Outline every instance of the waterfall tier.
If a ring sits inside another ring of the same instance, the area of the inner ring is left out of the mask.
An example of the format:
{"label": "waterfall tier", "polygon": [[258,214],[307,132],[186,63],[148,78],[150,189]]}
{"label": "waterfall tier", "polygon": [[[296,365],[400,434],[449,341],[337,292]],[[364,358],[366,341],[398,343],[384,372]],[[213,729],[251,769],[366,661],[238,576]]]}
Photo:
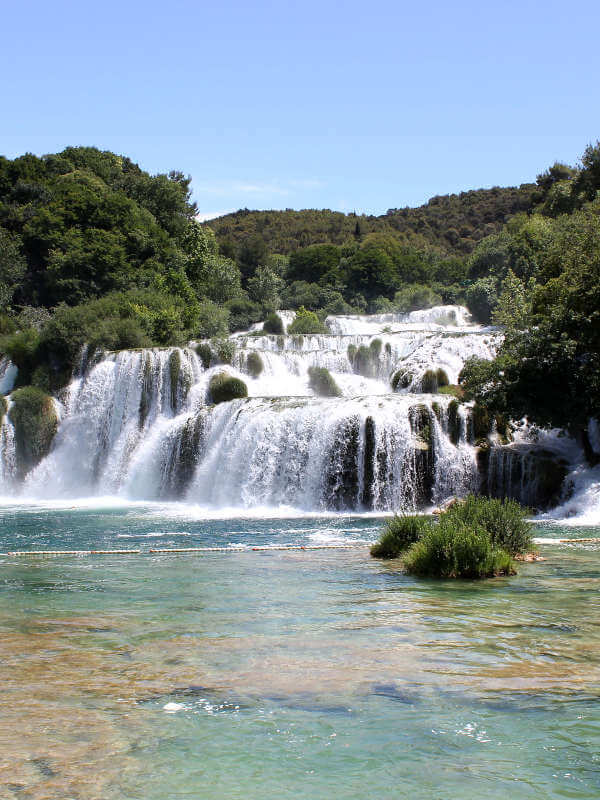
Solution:
{"label": "waterfall tier", "polygon": [[[328,318],[329,335],[267,336],[257,329],[233,336],[224,344],[203,342],[194,347],[123,351],[82,358],[77,373],[57,402],[58,430],[49,453],[21,481],[17,477],[18,448],[10,412],[3,415],[0,431],[0,492],[34,498],[49,498],[115,495],[138,500],[177,500],[215,508],[292,507],[308,510],[414,510],[442,502],[448,497],[487,487],[490,493],[518,494],[517,482],[527,486],[530,464],[518,466],[516,456],[478,455],[468,406],[458,404],[449,394],[423,393],[427,375],[441,372],[453,384],[468,357],[492,358],[500,340],[499,332],[470,324],[466,308],[446,306],[410,314]],[[209,384],[215,374],[224,371],[246,382],[248,398],[212,405]],[[318,397],[310,374],[314,367],[328,370],[339,397]],[[14,376],[12,365],[3,361],[1,376]]]}

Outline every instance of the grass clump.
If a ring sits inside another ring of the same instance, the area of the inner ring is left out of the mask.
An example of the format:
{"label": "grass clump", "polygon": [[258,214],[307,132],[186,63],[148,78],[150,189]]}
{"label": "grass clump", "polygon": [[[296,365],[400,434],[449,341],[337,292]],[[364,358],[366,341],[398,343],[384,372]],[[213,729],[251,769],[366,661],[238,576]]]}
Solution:
{"label": "grass clump", "polygon": [[533,546],[532,535],[532,524],[528,521],[527,517],[530,512],[514,500],[478,497],[474,495],[468,495],[464,501],[456,503],[447,510],[442,516],[454,522],[484,528],[489,534],[492,546],[506,550],[511,556],[531,552]]}
{"label": "grass clump", "polygon": [[220,372],[212,377],[209,384],[209,392],[212,403],[217,404],[230,401],[234,399],[244,398],[248,396],[247,385],[240,379],[232,376],[225,372]]}
{"label": "grass clump", "polygon": [[246,365],[248,373],[253,377],[256,378],[263,372],[264,368],[264,364],[261,355],[255,351],[251,351],[247,357]]}
{"label": "grass clump", "polygon": [[378,542],[371,547],[371,555],[376,558],[387,559],[397,558],[403,552],[418,540],[431,523],[425,516],[402,516],[396,515],[388,521]]}
{"label": "grass clump", "polygon": [[318,395],[324,397],[338,397],[342,396],[342,392],[332,376],[328,369],[320,367],[310,367],[308,370],[309,380],[309,384],[312,390]]}
{"label": "grass clump", "polygon": [[438,387],[438,393],[452,396],[461,402],[464,398],[464,389],[460,385],[454,384],[450,384],[446,385],[442,385]]}
{"label": "grass clump", "polygon": [[512,500],[497,500],[470,495],[463,501],[456,502],[434,520],[423,516],[396,516],[386,524],[380,539],[371,549],[371,555],[377,558],[390,559],[403,555],[403,565],[407,572],[418,576],[440,578],[481,578],[515,574],[513,557],[530,552],[532,547],[531,525],[526,518],[528,511]]}
{"label": "grass clump", "polygon": [[515,573],[511,557],[506,551],[493,546],[489,533],[482,526],[471,526],[443,515],[437,524],[431,524],[419,540],[410,547],[403,561],[404,567],[408,573],[423,577],[446,578],[482,578]]}
{"label": "grass clump", "polygon": [[270,312],[263,324],[263,332],[268,334],[283,335],[285,332],[284,326],[281,317],[275,312]]}

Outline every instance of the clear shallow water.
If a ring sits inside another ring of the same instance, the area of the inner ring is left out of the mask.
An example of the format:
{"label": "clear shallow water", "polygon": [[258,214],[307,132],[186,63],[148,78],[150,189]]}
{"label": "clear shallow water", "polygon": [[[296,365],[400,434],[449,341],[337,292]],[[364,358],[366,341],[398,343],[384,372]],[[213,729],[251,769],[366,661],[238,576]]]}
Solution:
{"label": "clear shallow water", "polygon": [[[521,566],[518,577],[477,583],[421,581],[404,576],[396,565],[370,560],[367,550],[214,553],[196,556],[0,557],[0,682],[3,709],[0,727],[0,795],[19,798],[245,798],[450,798],[597,798],[600,793],[600,632],[598,627],[600,552],[594,545],[539,545],[546,561]],[[4,508],[0,513],[1,549],[246,545],[373,540],[381,520],[359,517],[203,520],[178,508],[142,507],[55,509]],[[537,531],[542,537],[600,536],[599,530],[545,526]]]}

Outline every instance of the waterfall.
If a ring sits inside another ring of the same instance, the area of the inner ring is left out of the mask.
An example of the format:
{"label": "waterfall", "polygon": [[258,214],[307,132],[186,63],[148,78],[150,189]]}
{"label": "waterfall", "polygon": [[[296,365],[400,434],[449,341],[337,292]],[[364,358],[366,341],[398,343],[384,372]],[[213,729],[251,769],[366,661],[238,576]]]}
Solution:
{"label": "waterfall", "polygon": [[10,393],[13,389],[18,372],[17,368],[10,360],[10,359],[4,356],[0,356],[0,395],[5,395]]}
{"label": "waterfall", "polygon": [[[16,463],[16,451],[14,429],[9,417],[10,401],[6,402],[6,412],[2,414],[0,421],[0,496],[9,496],[15,489]],[[0,404],[4,398],[0,396]]]}
{"label": "waterfall", "polygon": [[[444,306],[403,315],[338,316],[328,318],[329,334],[285,336],[265,335],[260,328],[232,336],[227,348],[208,342],[184,348],[154,348],[98,354],[91,360],[84,351],[70,384],[61,394],[60,423],[49,453],[18,483],[15,476],[15,434],[7,413],[0,429],[0,487],[2,493],[34,498],[113,496],[139,500],[175,500],[213,508],[292,507],[305,510],[352,511],[414,510],[440,503],[452,496],[478,490],[483,482],[494,493],[516,494],[515,477],[508,478],[502,460],[517,457],[490,452],[484,473],[472,438],[469,408],[427,386],[426,373],[443,371],[448,382],[454,384],[467,357],[492,358],[502,336],[497,330],[472,324],[465,308]],[[246,382],[249,397],[211,406],[208,385],[213,375],[224,371]],[[311,385],[309,370],[315,366],[328,369],[342,396],[330,398],[317,397]],[[525,488],[531,483],[525,471],[519,479]],[[287,325],[293,315],[281,313]],[[393,381],[399,370],[405,378]]]}

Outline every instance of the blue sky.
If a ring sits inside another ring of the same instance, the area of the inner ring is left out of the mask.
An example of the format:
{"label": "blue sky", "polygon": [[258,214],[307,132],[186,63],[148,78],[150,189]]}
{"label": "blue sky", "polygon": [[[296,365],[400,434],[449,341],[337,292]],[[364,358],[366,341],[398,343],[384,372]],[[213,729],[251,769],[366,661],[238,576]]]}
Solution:
{"label": "blue sky", "polygon": [[574,163],[588,143],[600,138],[598,33],[600,4],[586,0],[443,2],[329,2],[206,2],[106,0],[102,3],[25,0],[2,5],[0,153],[12,157],[28,150],[38,154],[60,150],[68,144],[94,145],[127,154],[151,172],[179,169],[193,176],[194,197],[202,214],[210,215],[240,208],[325,208],[372,213],[423,202],[435,194],[529,181],[556,159]]}

